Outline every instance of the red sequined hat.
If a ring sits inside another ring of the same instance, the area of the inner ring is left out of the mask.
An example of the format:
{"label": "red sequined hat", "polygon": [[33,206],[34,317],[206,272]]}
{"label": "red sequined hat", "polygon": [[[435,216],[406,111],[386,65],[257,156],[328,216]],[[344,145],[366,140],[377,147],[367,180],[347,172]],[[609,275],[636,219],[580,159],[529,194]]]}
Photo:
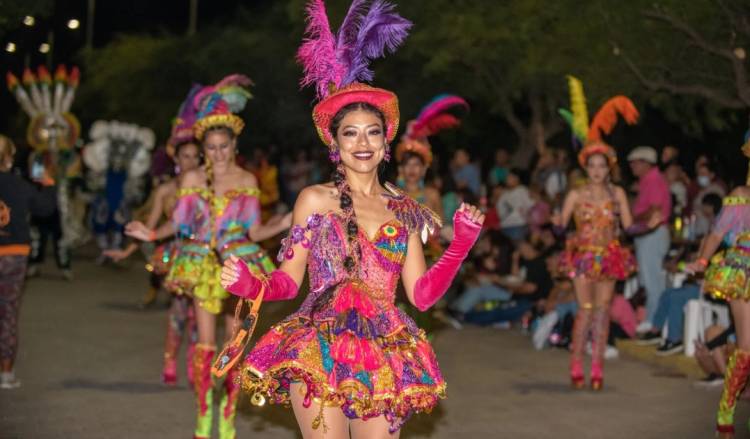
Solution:
{"label": "red sequined hat", "polygon": [[340,109],[350,104],[361,102],[369,104],[379,109],[385,117],[386,140],[392,142],[398,130],[400,116],[397,97],[393,92],[365,84],[373,79],[373,73],[369,66],[370,60],[384,56],[386,51],[393,52],[407,36],[411,23],[395,13],[393,6],[383,1],[377,1],[368,5],[362,0],[354,0],[337,34],[333,34],[329,24],[323,0],[311,0],[307,7],[308,22],[305,39],[297,54],[297,59],[304,67],[304,75],[301,81],[302,86],[314,85],[320,102],[313,108],[313,120],[320,137],[326,145],[331,146],[335,135],[329,131],[331,122]]}

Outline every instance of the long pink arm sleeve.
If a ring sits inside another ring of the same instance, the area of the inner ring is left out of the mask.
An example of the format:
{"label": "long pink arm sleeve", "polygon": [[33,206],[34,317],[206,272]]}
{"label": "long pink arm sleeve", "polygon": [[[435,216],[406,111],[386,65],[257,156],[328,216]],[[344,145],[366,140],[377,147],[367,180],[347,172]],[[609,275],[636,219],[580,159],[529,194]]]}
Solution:
{"label": "long pink arm sleeve", "polygon": [[444,253],[434,265],[418,279],[414,288],[414,304],[421,311],[425,311],[435,304],[446,292],[456,275],[462,263],[477,239],[481,231],[481,225],[470,220],[466,213],[458,211],[454,214],[454,238]]}
{"label": "long pink arm sleeve", "polygon": [[[268,278],[267,288],[264,297],[264,301],[280,301],[292,299],[298,294],[298,286],[290,276],[283,271],[279,270],[274,270]],[[262,280],[258,278],[250,272],[246,263],[241,260],[237,262],[237,268],[239,275],[237,281],[231,285],[227,287],[227,291],[236,296],[243,298],[252,300],[256,298],[260,291],[263,284]]]}

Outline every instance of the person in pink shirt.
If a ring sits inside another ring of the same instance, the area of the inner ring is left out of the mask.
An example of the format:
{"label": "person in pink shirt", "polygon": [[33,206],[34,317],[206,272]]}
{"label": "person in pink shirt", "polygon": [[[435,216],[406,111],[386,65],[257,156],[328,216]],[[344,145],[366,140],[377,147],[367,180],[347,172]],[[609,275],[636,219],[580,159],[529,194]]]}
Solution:
{"label": "person in pink shirt", "polygon": [[645,223],[656,215],[661,217],[661,221],[657,225],[635,239],[636,258],[638,263],[640,281],[646,292],[647,297],[646,308],[646,320],[639,325],[638,332],[646,332],[651,329],[653,320],[660,297],[666,288],[666,274],[663,268],[663,262],[669,249],[670,241],[670,236],[667,224],[670,214],[672,205],[669,185],[657,166],[657,153],[655,149],[647,146],[641,146],[633,149],[628,156],[628,161],[633,174],[639,179],[638,188],[638,196],[632,208],[635,222]]}

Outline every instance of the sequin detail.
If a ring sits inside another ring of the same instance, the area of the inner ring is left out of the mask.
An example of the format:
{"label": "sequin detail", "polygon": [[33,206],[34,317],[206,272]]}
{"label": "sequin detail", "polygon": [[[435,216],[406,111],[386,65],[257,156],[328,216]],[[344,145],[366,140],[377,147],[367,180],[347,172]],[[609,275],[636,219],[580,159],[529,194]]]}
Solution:
{"label": "sequin detail", "polygon": [[577,205],[574,214],[576,226],[576,232],[566,243],[566,249],[561,255],[558,269],[560,273],[571,278],[582,276],[594,280],[624,280],[636,270],[636,262],[631,252],[622,246],[617,238],[618,218],[615,213],[612,200],[599,205],[588,202],[582,202]]}

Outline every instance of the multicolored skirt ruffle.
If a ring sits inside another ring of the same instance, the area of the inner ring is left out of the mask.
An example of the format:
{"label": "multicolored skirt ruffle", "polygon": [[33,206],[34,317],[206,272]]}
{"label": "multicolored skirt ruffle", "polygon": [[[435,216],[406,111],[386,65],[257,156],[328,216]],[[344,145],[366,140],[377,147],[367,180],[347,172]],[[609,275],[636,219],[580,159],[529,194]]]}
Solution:
{"label": "multicolored skirt ruffle", "polygon": [[231,295],[220,285],[220,277],[223,260],[233,255],[245,261],[253,272],[265,274],[269,274],[275,269],[275,265],[262,248],[254,243],[245,242],[230,246],[226,246],[219,256],[205,244],[197,244],[190,242],[185,242],[180,245],[164,284],[166,289],[178,294],[187,294],[198,300],[201,307],[213,314],[219,314],[222,310],[222,302]]}
{"label": "multicolored skirt ruffle", "polygon": [[630,251],[615,240],[606,246],[579,245],[575,240],[568,240],[566,250],[561,254],[558,267],[560,273],[570,278],[583,277],[593,280],[625,280],[636,271],[636,260]]}
{"label": "multicolored skirt ruffle", "polygon": [[365,367],[334,360],[341,357],[340,345],[348,343],[354,346],[370,341],[365,339],[339,340],[343,337],[351,337],[350,333],[335,335],[335,321],[329,320],[312,322],[308,317],[296,316],[278,324],[262,337],[245,359],[242,377],[243,389],[253,395],[253,400],[287,404],[290,402],[290,384],[303,382],[306,387],[305,404],[315,401],[323,406],[338,406],[349,419],[366,419],[383,416],[390,422],[392,431],[397,430],[413,413],[430,411],[445,394],[446,385],[439,369],[435,355],[423,331],[415,328],[412,322],[405,322],[390,334],[373,339],[377,367]]}
{"label": "multicolored skirt ruffle", "polygon": [[150,258],[148,263],[146,265],[146,270],[160,276],[164,276],[168,274],[171,268],[172,263],[174,259],[176,247],[175,241],[168,241],[156,247]]}
{"label": "multicolored skirt ruffle", "polygon": [[704,282],[704,290],[716,298],[727,299],[737,299],[750,300],[750,247],[740,246],[733,246],[713,256],[705,273]]}

